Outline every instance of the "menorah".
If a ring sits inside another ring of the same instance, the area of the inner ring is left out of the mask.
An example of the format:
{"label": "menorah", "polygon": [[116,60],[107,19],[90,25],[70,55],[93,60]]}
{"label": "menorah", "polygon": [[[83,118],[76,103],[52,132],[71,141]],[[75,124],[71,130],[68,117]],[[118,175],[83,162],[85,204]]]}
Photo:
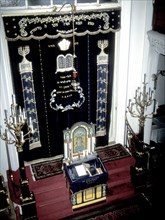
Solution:
{"label": "menorah", "polygon": [[28,141],[31,136],[32,134],[33,136],[33,126],[31,118],[27,118],[25,110],[18,106],[15,99],[15,95],[12,95],[12,97],[11,112],[8,114],[7,110],[4,110],[5,116],[4,122],[6,127],[5,131],[3,132],[0,131],[0,138],[5,141],[7,145],[10,144],[15,144],[18,155],[19,166],[20,176],[20,190],[21,190],[19,198],[20,198],[20,203],[22,208],[23,218],[29,217],[33,216],[33,219],[37,219],[36,211],[35,200],[33,192],[30,192],[29,188],[28,179],[26,176],[26,172],[24,164],[23,148],[26,141]]}
{"label": "menorah", "polygon": [[101,49],[102,53],[107,46],[108,48],[108,40],[99,40],[98,43],[98,47]]}
{"label": "menorah", "polygon": [[136,90],[135,93],[134,101],[133,102],[130,98],[129,100],[129,104],[127,108],[128,111],[132,117],[138,118],[139,124],[139,136],[143,142],[144,131],[144,127],[146,119],[152,118],[151,116],[153,115],[155,111],[153,111],[149,113],[147,113],[147,108],[153,104],[154,104],[154,110],[155,108],[155,101],[154,96],[154,92],[150,87],[147,91],[146,74],[144,74],[144,80],[142,89],[141,90],[139,86]]}
{"label": "menorah", "polygon": [[26,55],[29,54],[30,51],[29,46],[25,46],[24,48],[20,47],[19,46],[18,51],[19,55],[23,56],[23,59],[26,59]]}

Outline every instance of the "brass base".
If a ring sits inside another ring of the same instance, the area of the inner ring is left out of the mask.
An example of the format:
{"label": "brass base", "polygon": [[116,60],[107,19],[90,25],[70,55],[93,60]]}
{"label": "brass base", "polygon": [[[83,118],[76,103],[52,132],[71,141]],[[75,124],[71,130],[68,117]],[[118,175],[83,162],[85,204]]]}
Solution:
{"label": "brass base", "polygon": [[97,203],[103,201],[107,200],[106,199],[106,197],[102,197],[102,198],[92,200],[92,201],[85,202],[80,204],[74,205],[72,207],[73,210],[86,206]]}
{"label": "brass base", "polygon": [[10,209],[9,199],[7,189],[4,184],[4,178],[0,172],[0,212],[2,212],[6,209]]}
{"label": "brass base", "polygon": [[146,169],[142,168],[143,167],[138,168],[138,167],[131,166],[130,170],[131,180],[132,184],[134,185],[135,189],[143,190],[146,186],[147,180],[147,173]]}
{"label": "brass base", "polygon": [[36,203],[34,196],[34,195],[31,191],[31,197],[26,198],[22,199],[22,197],[20,197],[22,210],[23,219],[25,220],[34,219],[32,220],[37,220],[38,218],[37,216]]}

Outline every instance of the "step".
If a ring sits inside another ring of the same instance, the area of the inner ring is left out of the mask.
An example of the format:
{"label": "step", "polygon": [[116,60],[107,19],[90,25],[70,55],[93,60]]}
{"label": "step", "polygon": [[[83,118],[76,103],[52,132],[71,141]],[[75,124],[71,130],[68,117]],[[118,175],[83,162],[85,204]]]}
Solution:
{"label": "step", "polygon": [[130,169],[130,165],[131,166],[135,164],[135,160],[134,158],[130,156],[131,157],[124,158],[119,160],[111,161],[107,163],[104,164],[106,168],[106,169],[110,171],[110,174],[117,172],[123,169]]}
{"label": "step", "polygon": [[74,214],[85,212],[91,212],[89,211],[96,208],[100,209],[105,205],[112,205],[125,200],[126,199],[130,198],[135,195],[133,190],[129,190],[129,191],[118,193],[114,195],[108,195],[106,201],[101,203],[92,205],[92,206],[85,207],[82,209],[72,211],[74,210],[72,210],[70,201],[60,201],[57,203],[54,201],[48,203],[42,204],[37,207],[38,215],[39,219],[42,220],[62,219],[62,218],[73,215]]}

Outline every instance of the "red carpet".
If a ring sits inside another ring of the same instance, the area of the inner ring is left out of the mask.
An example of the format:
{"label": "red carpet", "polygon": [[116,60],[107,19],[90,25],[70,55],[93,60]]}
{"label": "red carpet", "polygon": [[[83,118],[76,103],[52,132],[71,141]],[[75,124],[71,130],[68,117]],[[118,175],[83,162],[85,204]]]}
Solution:
{"label": "red carpet", "polygon": [[[108,171],[109,175],[108,187],[107,196],[107,200],[104,202],[73,211],[71,205],[69,198],[69,193],[67,187],[66,189],[64,174],[60,174],[47,178],[36,181],[33,181],[31,174],[30,168],[26,166],[27,175],[29,182],[30,190],[34,192],[37,206],[37,211],[39,220],[52,220],[61,219],[73,216],[77,214],[82,215],[87,212],[91,212],[95,209],[104,209],[104,207],[108,205],[110,206],[118,202],[123,201],[134,196],[135,196],[134,189],[130,181],[130,166],[134,164],[135,162],[133,157],[130,156],[128,157],[112,161],[109,161],[104,163]],[[17,171],[14,175],[14,178],[17,183],[19,182],[19,176]],[[18,201],[13,193],[11,196],[13,201]],[[11,192],[12,192],[11,185],[9,185]]]}

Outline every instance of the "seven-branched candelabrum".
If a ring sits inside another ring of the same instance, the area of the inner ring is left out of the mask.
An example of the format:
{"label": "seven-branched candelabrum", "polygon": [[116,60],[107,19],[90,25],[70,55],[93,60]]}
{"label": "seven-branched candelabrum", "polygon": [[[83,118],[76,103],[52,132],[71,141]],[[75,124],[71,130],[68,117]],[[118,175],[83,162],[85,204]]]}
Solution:
{"label": "seven-branched candelabrum", "polygon": [[[22,148],[26,140],[29,140],[31,134],[32,136],[33,132],[33,126],[31,118],[31,116],[28,121],[25,110],[20,107],[20,106],[18,107],[15,100],[15,95],[12,95],[11,114],[9,115],[7,111],[8,110],[4,110],[5,114],[5,118],[4,120],[6,127],[5,131],[3,134],[0,130],[0,138],[6,142],[8,144],[15,144],[16,148],[17,148],[17,152],[19,152],[23,150]],[[23,128],[27,127],[26,128],[26,129]]]}
{"label": "seven-branched candelabrum", "polygon": [[155,108],[155,101],[154,96],[154,92],[150,87],[147,91],[146,75],[145,73],[144,77],[144,80],[142,89],[141,90],[139,86],[136,90],[135,93],[134,101],[133,102],[130,98],[129,100],[129,104],[127,108],[128,110],[128,111],[132,117],[134,117],[138,118],[139,122],[139,135],[142,135],[143,137],[143,132],[145,121],[147,118],[151,118],[151,117],[154,113],[154,111],[150,112],[151,113],[146,113],[147,109],[150,105],[154,104],[154,110]]}

